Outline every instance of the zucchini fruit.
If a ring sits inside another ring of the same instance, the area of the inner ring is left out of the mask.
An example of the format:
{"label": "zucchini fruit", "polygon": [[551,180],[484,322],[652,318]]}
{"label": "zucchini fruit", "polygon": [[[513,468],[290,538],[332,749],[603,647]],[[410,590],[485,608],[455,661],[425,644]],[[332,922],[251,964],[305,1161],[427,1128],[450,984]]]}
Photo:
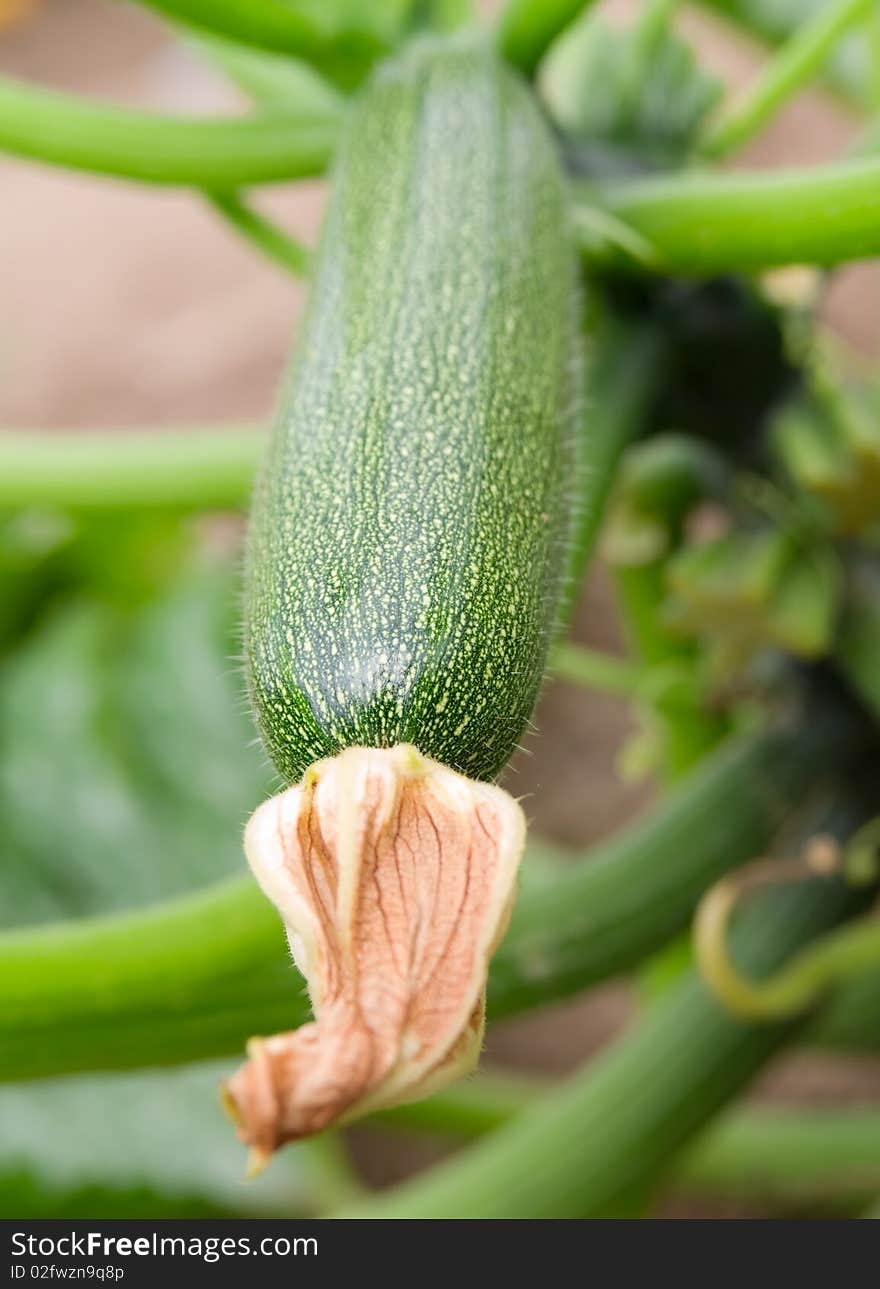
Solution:
{"label": "zucchini fruit", "polygon": [[508,760],[533,711],[557,610],[571,533],[576,451],[574,424],[579,392],[579,297],[576,256],[567,218],[565,186],[553,141],[525,84],[484,44],[450,38],[419,41],[377,70],[352,106],[340,146],[311,294],[282,405],[257,486],[250,527],[246,601],[246,647],[249,688],[266,748],[287,783],[299,781],[309,766],[350,746],[389,747],[404,743],[472,778],[493,779]]}

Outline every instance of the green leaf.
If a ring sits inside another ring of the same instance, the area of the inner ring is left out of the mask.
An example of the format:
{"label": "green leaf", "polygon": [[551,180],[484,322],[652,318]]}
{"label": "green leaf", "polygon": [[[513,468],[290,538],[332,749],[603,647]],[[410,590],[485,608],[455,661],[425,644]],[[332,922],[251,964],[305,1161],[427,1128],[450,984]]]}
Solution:
{"label": "green leaf", "polygon": [[708,646],[717,680],[728,680],[760,650],[772,646],[800,658],[812,659],[824,656],[831,647],[842,591],[840,566],[832,549],[819,542],[798,541],[791,532],[767,527],[758,531],[736,531],[680,551],[669,563],[670,598],[664,613],[669,626],[696,636]]}
{"label": "green leaf", "polygon": [[[238,588],[227,558],[219,568],[200,565],[187,523],[166,516],[90,523],[79,533],[75,520],[24,512],[1,530],[0,577],[53,567],[59,589],[0,669],[0,922],[19,925],[149,904],[244,869],[240,838],[244,821],[272,784],[243,702],[243,683],[235,661]],[[124,1216],[285,1215],[305,1204],[306,1183],[296,1151],[260,1185],[243,1185],[243,1152],[220,1108],[217,1085],[229,1066],[212,1065],[126,1075],[71,1078],[0,1088],[3,1149],[0,1159],[0,1212],[17,1216]]]}
{"label": "green leaf", "polygon": [[36,614],[58,575],[59,557],[69,545],[75,530],[70,518],[52,511],[30,510],[0,518],[0,601],[3,607],[0,617],[0,654],[12,645]]}
{"label": "green leaf", "polygon": [[84,598],[55,607],[44,626],[7,663],[0,678],[0,811],[4,819],[0,874],[1,917],[13,914],[17,923],[141,905],[216,879],[242,866],[240,839],[243,822],[271,785],[244,710],[241,681],[232,661],[235,593],[230,578],[224,576],[190,581],[131,615]]}
{"label": "green leaf", "polygon": [[593,177],[678,167],[689,154],[702,125],[720,95],[720,83],[700,69],[689,46],[666,27],[622,31],[590,13],[563,34],[550,51],[541,69],[540,91],[553,117],[568,139],[571,159],[576,172]]}
{"label": "green leaf", "polygon": [[18,1217],[75,1216],[85,1217],[288,1216],[307,1207],[307,1179],[298,1150],[286,1153],[269,1175],[246,1185],[243,1174],[244,1154],[223,1112],[218,1095],[219,1081],[231,1071],[227,1062],[167,1070],[108,1076],[76,1077],[0,1089],[0,1119],[3,1123],[3,1150],[0,1162],[0,1214]]}
{"label": "green leaf", "polygon": [[775,420],[771,431],[774,450],[792,482],[816,502],[832,532],[847,537],[869,536],[880,532],[880,403],[876,389],[841,388],[835,389],[833,405],[803,397],[785,406]]}
{"label": "green leaf", "polygon": [[669,432],[654,435],[629,449],[622,461],[615,484],[614,498],[602,540],[606,556],[614,564],[643,564],[664,556],[679,544],[688,515],[702,500],[723,497],[728,480],[726,464],[714,447],[691,436]]}

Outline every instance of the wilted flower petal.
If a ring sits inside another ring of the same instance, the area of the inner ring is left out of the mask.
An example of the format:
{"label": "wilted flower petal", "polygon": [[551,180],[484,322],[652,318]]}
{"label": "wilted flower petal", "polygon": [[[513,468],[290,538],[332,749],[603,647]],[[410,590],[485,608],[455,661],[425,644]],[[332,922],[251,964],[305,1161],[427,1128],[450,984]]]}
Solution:
{"label": "wilted flower petal", "polygon": [[249,1061],[227,1085],[226,1095],[243,1139],[264,1157],[283,1144],[374,1109],[423,1096],[473,1068],[479,1056],[484,1022],[484,992],[489,959],[507,926],[525,831],[521,809],[503,789],[470,780],[403,745],[390,749],[353,748],[313,766],[302,782],[259,806],[246,829],[245,848],[254,874],[285,920],[295,962],[306,978],[316,1020],[300,1029],[248,1044]]}

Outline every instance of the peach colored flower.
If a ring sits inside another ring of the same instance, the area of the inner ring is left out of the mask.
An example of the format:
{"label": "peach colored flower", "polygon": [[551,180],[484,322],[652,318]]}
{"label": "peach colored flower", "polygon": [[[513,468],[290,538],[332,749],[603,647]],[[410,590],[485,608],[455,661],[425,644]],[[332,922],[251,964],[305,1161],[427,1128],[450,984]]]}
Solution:
{"label": "peach colored flower", "polygon": [[517,803],[501,788],[469,779],[403,745],[389,749],[352,748],[311,768],[302,782],[260,805],[247,826],[244,848],[256,878],[286,923],[293,958],[306,979],[316,1020],[295,1031],[249,1041],[249,1060],[225,1087],[226,1101],[256,1162],[264,1162],[278,1146],[378,1108],[425,1096],[476,1066],[482,1042],[485,986],[489,960],[507,927],[525,835],[524,817]]}

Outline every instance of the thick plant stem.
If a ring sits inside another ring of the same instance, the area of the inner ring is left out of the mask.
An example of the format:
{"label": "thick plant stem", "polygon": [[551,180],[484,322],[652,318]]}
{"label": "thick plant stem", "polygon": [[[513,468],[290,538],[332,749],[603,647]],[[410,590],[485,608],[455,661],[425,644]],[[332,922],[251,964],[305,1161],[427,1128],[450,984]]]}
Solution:
{"label": "thick plant stem", "polygon": [[863,974],[835,992],[833,996],[806,1031],[805,1040],[812,1045],[849,1051],[880,1051],[880,969]]}
{"label": "thick plant stem", "polygon": [[[239,507],[248,503],[256,467],[266,440],[262,428],[206,427],[172,430],[67,431],[63,432],[0,430],[0,507],[55,505],[109,509],[174,505],[189,508]],[[570,567],[565,617],[569,616],[595,541],[615,463],[626,444],[638,435],[654,389],[662,349],[655,328],[609,324],[599,329],[597,343],[590,357],[590,405],[584,416],[583,434],[592,462],[579,490],[577,528]],[[238,199],[232,195],[222,200],[225,216],[236,219],[261,220],[248,209],[243,216]],[[276,257],[293,267],[297,259],[308,252],[284,244]],[[271,225],[244,230],[255,239],[281,236]],[[263,247],[270,254],[277,248]]]}
{"label": "thick plant stem", "polygon": [[[691,974],[635,1024],[634,1028],[588,1068],[486,1140],[413,1181],[357,1210],[359,1216],[381,1217],[566,1218],[628,1215],[669,1171],[680,1151],[699,1129],[747,1083],[791,1032],[787,1027],[749,1027],[730,1018]],[[847,894],[829,882],[817,882],[770,898],[750,917],[739,947],[753,970],[765,970],[841,915],[847,906]]]}
{"label": "thick plant stem", "polygon": [[334,6],[332,2],[323,6],[325,18],[322,23],[320,8],[292,5],[281,0],[139,0],[144,6],[152,8],[174,20],[211,31],[256,47],[304,55],[317,52],[328,38],[334,26]]}
{"label": "thick plant stem", "polygon": [[257,427],[248,428],[97,432],[0,431],[0,508],[16,508],[50,506],[106,510],[126,510],[134,507],[239,508],[247,504],[256,467],[266,439],[263,431]]}
{"label": "thick plant stem", "polygon": [[[289,964],[277,916],[250,882],[241,880],[138,913],[18,931],[0,937],[0,1079],[12,1080],[86,1070],[169,1064],[240,1050],[248,1035],[294,1027],[307,1019],[308,1005],[297,975]],[[816,722],[803,730],[752,735],[720,749],[664,799],[654,814],[549,879],[524,890],[509,932],[493,962],[489,991],[489,1015],[501,1016],[568,995],[590,983],[629,968],[685,926],[705,885],[765,848],[780,821],[840,753],[845,732],[826,729]]]}
{"label": "thick plant stem", "polygon": [[727,155],[752,139],[792,94],[809,81],[820,68],[841,35],[852,26],[868,17],[876,0],[835,0],[818,11],[815,16],[796,29],[790,38],[770,61],[742,98],[710,131],[702,148],[706,154],[715,157]]}
{"label": "thick plant stem", "polygon": [[329,78],[344,86],[354,84],[373,60],[389,51],[394,38],[399,34],[394,28],[391,8],[379,4],[355,5],[326,0],[322,3],[292,4],[284,0],[139,0],[142,4],[159,12],[171,20],[257,48],[295,56],[318,67]]}
{"label": "thick plant stem", "polygon": [[568,26],[591,4],[593,0],[508,0],[499,20],[497,35],[499,50],[507,60],[525,74],[531,76],[554,40]]}
{"label": "thick plant stem", "polygon": [[869,60],[868,94],[867,95],[868,105],[875,115],[880,110],[880,11],[875,10],[869,23],[868,32]]}
{"label": "thick plant stem", "polygon": [[676,12],[681,6],[681,0],[644,0],[637,20],[637,29],[640,40],[649,47],[653,46],[656,41],[667,29],[673,20]]}
{"label": "thick plant stem", "polygon": [[[259,428],[207,427],[158,431],[121,429],[116,432],[0,430],[0,508],[49,505],[108,509],[173,505],[190,508],[241,507],[249,500],[254,473],[265,444],[265,432]],[[594,544],[614,466],[624,446],[639,433],[659,368],[661,346],[655,328],[609,323],[601,327],[590,359],[591,385],[590,406],[584,417],[583,434],[591,456],[591,470],[585,473],[578,500],[578,524],[570,568],[568,602],[569,613]],[[242,214],[237,196],[219,197],[228,218],[261,220],[249,210]],[[266,248],[293,267],[301,249],[287,246]],[[276,229],[251,225],[245,232],[256,237],[279,236]]]}
{"label": "thick plant stem", "polygon": [[[746,891],[780,880],[798,881],[811,871],[808,858],[773,864],[759,861],[715,884],[701,900],[694,922],[693,942],[697,965],[716,996],[734,1014],[750,1022],[788,1020],[810,1010],[832,992],[833,987],[872,970],[880,970],[880,922],[869,916],[834,930],[803,949],[769,978],[757,982],[742,973],[727,950],[730,920]],[[869,865],[860,880],[854,871],[848,881],[867,883],[876,879],[877,820],[865,828],[860,858]],[[837,863],[822,844],[820,851],[823,863],[833,862],[838,872]],[[848,873],[845,857],[838,871]],[[849,844],[858,847],[858,837]]]}
{"label": "thick plant stem", "polygon": [[349,1157],[344,1138],[337,1132],[331,1131],[299,1143],[298,1156],[307,1175],[312,1203],[320,1215],[345,1205],[357,1203],[365,1197],[367,1189],[360,1181]]}
{"label": "thick plant stem", "polygon": [[307,270],[310,256],[306,248],[259,213],[236,192],[213,192],[206,195],[213,208],[226,219],[231,226],[271,260],[298,277],[304,276]]}
{"label": "thick plant stem", "polygon": [[[769,819],[780,822],[794,784],[806,772],[808,782],[820,768],[793,761],[776,736],[766,734],[729,742],[709,757],[667,794],[646,820],[593,850],[591,861],[566,869],[553,882],[535,888],[516,910],[510,932],[496,956],[490,978],[489,1006],[492,1016],[506,1015],[562,997],[633,966],[683,928],[682,910],[693,908],[714,873],[720,875],[737,865],[733,854],[753,856],[765,848],[774,830]],[[837,742],[833,734],[816,732],[819,746],[829,749]],[[802,742],[800,752],[811,755]]]}
{"label": "thick plant stem", "polygon": [[[765,173],[698,173],[609,184],[582,194],[587,208],[593,203],[635,232],[650,246],[656,266],[664,271],[699,274],[758,269],[787,264],[808,263],[828,265],[880,255],[880,158],[866,158],[810,168],[782,170]],[[590,260],[618,260],[621,251],[609,245],[602,247],[588,231],[583,251]]]}
{"label": "thick plant stem", "polygon": [[276,1030],[282,997],[289,1024],[305,1020],[308,1011],[298,977],[287,960],[282,929],[275,911],[251,881],[229,880],[204,891],[139,913],[37,927],[2,936],[1,987],[10,1027],[0,1040],[0,1077],[5,1080],[87,1069],[135,1068],[141,1065],[177,1063],[181,1051],[188,1050],[189,1058],[235,1050],[250,1033]]}
{"label": "thick plant stem", "polygon": [[784,1206],[814,1204],[824,1207],[866,1200],[880,1190],[880,1113],[872,1109],[792,1111],[760,1108],[732,1112],[711,1128],[683,1156],[671,1179],[672,1189],[683,1189],[694,1194],[765,1201]]}
{"label": "thick plant stem", "polygon": [[474,1079],[461,1081],[425,1100],[406,1103],[377,1113],[369,1121],[407,1131],[437,1133],[464,1139],[476,1139],[502,1126],[532,1105],[536,1097],[548,1089],[535,1079],[497,1072],[489,1073],[482,1071]]}
{"label": "thick plant stem", "polygon": [[84,171],[161,184],[191,185],[211,189],[233,189],[250,184],[315,176],[323,173],[333,153],[339,117],[325,107],[308,116],[270,111],[239,118],[208,119],[166,116],[104,105],[71,95],[42,89],[9,79],[0,79],[0,149],[19,156]]}
{"label": "thick plant stem", "polygon": [[[825,1208],[867,1199],[880,1189],[880,1111],[870,1108],[801,1111],[754,1106],[727,1113],[684,1152],[670,1176],[669,1189],[697,1194],[764,1202],[783,1208],[808,1204]],[[425,1101],[400,1106],[376,1115],[373,1121],[405,1131],[439,1134],[462,1140],[475,1140],[511,1122],[515,1117],[535,1107],[538,1097],[549,1089],[534,1081],[491,1073],[451,1087]]]}
{"label": "thick plant stem", "polygon": [[428,20],[431,30],[439,32],[447,32],[456,31],[474,24],[476,19],[474,0],[430,0],[428,7]]}

